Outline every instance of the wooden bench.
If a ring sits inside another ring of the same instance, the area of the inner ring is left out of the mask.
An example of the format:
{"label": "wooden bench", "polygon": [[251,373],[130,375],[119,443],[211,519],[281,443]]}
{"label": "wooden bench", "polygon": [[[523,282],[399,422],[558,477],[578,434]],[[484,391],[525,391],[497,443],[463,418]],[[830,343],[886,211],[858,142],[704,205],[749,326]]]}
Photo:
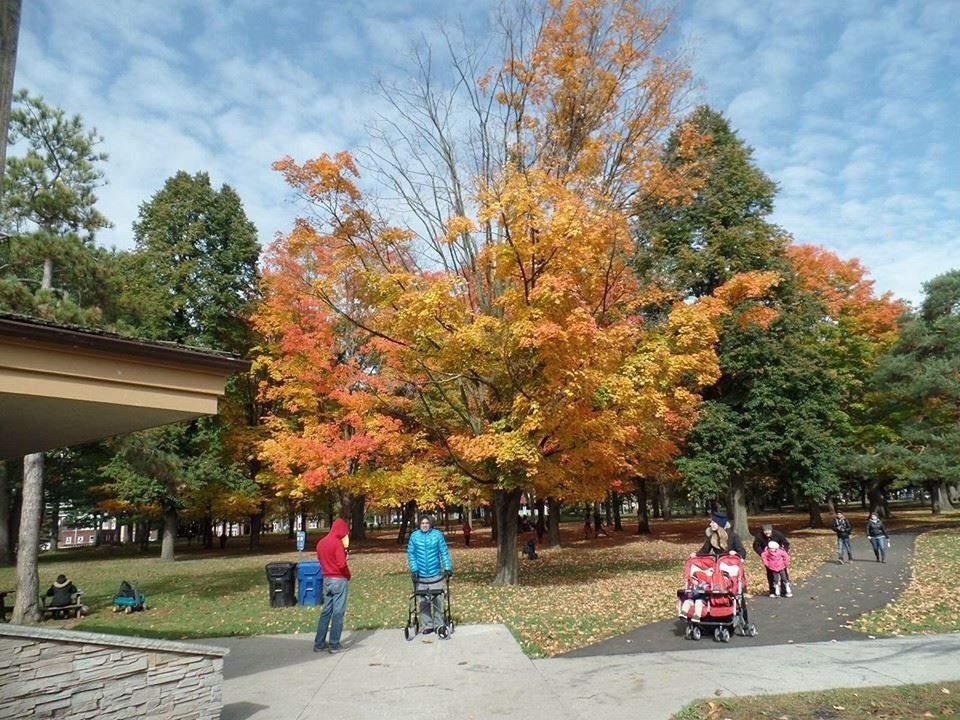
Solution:
{"label": "wooden bench", "polygon": [[[71,605],[51,607],[43,606],[41,609],[41,615],[42,619],[64,619],[71,616],[78,618],[82,615],[83,605],[79,604],[71,604]],[[66,617],[56,617],[62,614]]]}
{"label": "wooden bench", "polygon": [[6,591],[0,591],[0,621],[7,622],[7,613],[8,609],[12,611],[12,607],[8,608],[6,604],[6,596],[8,595],[15,594],[16,590],[10,590]]}
{"label": "wooden bench", "polygon": [[45,605],[46,598],[42,598],[41,603],[41,619],[46,619],[50,618],[57,619],[62,614],[64,618],[73,617],[80,618],[85,607],[81,602],[82,592],[76,596],[76,602],[70,605],[52,606]]}

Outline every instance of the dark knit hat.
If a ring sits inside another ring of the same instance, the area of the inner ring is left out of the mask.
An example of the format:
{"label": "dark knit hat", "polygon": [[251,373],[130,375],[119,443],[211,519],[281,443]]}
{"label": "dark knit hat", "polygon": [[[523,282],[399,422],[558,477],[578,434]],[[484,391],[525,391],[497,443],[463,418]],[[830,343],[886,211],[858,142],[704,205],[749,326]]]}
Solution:
{"label": "dark knit hat", "polygon": [[772,532],[773,528],[772,524],[765,524],[763,525],[762,526],[762,531],[765,532]]}
{"label": "dark knit hat", "polygon": [[69,579],[63,574],[59,574],[54,584],[54,587],[64,587],[69,584]]}
{"label": "dark knit hat", "polygon": [[711,521],[714,522],[722,528],[726,526],[727,522],[727,516],[722,513],[716,512],[711,514]]}

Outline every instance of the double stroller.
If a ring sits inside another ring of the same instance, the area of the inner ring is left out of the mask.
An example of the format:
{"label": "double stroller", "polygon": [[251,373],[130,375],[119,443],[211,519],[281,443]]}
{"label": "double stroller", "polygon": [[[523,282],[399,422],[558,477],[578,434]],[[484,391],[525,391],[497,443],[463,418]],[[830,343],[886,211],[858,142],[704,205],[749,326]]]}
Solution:
{"label": "double stroller", "polygon": [[746,583],[742,559],[736,555],[716,556],[697,556],[687,559],[684,570],[684,587],[677,591],[677,617],[685,623],[684,638],[700,641],[703,631],[712,629],[715,641],[727,643],[732,634],[754,637],[757,633],[756,627],[747,621],[744,598]]}
{"label": "double stroller", "polygon": [[421,607],[429,610],[432,626],[440,639],[448,639],[454,631],[455,624],[452,618],[450,602],[449,577],[444,576],[441,587],[419,589],[416,579],[413,584],[413,591],[409,599],[407,621],[404,630],[404,636],[407,641],[412,640],[420,631],[420,612]]}

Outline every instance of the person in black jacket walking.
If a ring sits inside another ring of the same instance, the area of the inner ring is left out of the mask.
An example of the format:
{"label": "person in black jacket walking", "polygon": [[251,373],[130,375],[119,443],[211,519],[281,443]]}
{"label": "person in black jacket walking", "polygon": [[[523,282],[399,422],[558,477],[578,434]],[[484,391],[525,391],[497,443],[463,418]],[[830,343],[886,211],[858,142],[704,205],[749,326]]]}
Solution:
{"label": "person in black jacket walking", "polygon": [[877,562],[885,563],[885,551],[889,543],[889,537],[882,522],[879,518],[876,513],[871,513],[869,517],[866,529],[867,535],[873,549]]}
{"label": "person in black jacket walking", "polygon": [[837,552],[839,564],[844,564],[843,555],[845,551],[849,561],[853,561],[850,539],[852,527],[849,521],[841,511],[837,511],[831,527],[837,536]]}
{"label": "person in black jacket walking", "polygon": [[[762,556],[763,551],[767,549],[769,541],[776,541],[782,549],[789,552],[790,546],[789,540],[781,531],[777,530],[770,524],[764,524],[754,537],[752,547],[758,556]],[[775,594],[775,582],[780,575],[765,567],[768,581],[769,593],[773,597]],[[781,572],[787,576],[784,580],[785,584],[789,584],[788,572],[786,568]]]}

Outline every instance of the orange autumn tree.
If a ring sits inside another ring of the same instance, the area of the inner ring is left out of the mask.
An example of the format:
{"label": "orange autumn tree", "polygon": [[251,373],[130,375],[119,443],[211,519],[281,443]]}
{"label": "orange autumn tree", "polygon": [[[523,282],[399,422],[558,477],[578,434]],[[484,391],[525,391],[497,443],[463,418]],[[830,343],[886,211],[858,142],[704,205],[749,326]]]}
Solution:
{"label": "orange autumn tree", "polygon": [[278,496],[300,501],[311,491],[322,487],[340,498],[342,512],[360,519],[352,524],[351,533],[354,538],[363,536],[363,513],[368,499],[378,503],[380,498],[370,497],[371,475],[400,465],[417,445],[417,434],[404,429],[402,404],[406,401],[391,392],[391,380],[380,372],[378,354],[366,341],[362,331],[334,315],[327,304],[319,301],[290,280],[307,278],[329,265],[324,247],[312,242],[313,233],[301,227],[284,240],[271,246],[261,284],[263,300],[252,320],[262,339],[256,362],[264,374],[259,393],[271,409],[264,418],[268,436],[259,443],[259,457],[267,463],[269,477]]}
{"label": "orange autumn tree", "polygon": [[[894,298],[890,291],[877,296],[867,271],[857,259],[843,260],[834,253],[819,246],[804,244],[789,244],[787,254],[802,289],[817,298],[823,311],[820,335],[831,369],[839,380],[849,418],[848,431],[842,441],[850,458],[869,451],[869,447],[876,442],[879,430],[872,425],[864,390],[881,357],[891,349],[899,335],[899,320],[907,310],[905,303]],[[861,475],[855,460],[844,463],[847,475]]]}
{"label": "orange autumn tree", "polygon": [[[290,291],[281,304],[291,313],[326,310],[325,326],[305,343],[330,349],[339,333],[357,337],[365,355],[377,356],[376,373],[366,372],[378,403],[396,403],[406,420],[395,431],[417,436],[406,447],[423,461],[451,465],[468,483],[493,495],[498,545],[496,583],[517,583],[516,520],[522,488],[534,487],[542,495],[598,496],[618,478],[635,474],[638,466],[666,463],[694,419],[701,387],[717,379],[716,322],[727,306],[717,296],[675,305],[666,319],[649,320],[643,310],[660,291],[644,285],[630,269],[635,249],[628,214],[635,198],[682,200],[696,183],[696,164],[664,166],[660,140],[675,121],[675,99],[688,78],[685,68],[655,50],[667,20],[632,2],[569,1],[523,8],[513,20],[501,19],[504,61],[490,71],[472,54],[454,55],[451,64],[460,81],[450,95],[441,95],[425,60],[417,89],[390,93],[405,124],[373,155],[384,178],[404,206],[391,223],[382,212],[385,201],[368,200],[358,186],[359,171],[350,155],[324,156],[300,164],[287,157],[275,165],[312,211],[268,254],[265,276]],[[319,354],[288,376],[336,374],[329,352]],[[294,403],[288,408],[295,415],[314,413],[313,405]],[[692,131],[680,135],[691,150],[702,140]],[[289,462],[302,462],[301,448],[292,442]],[[275,334],[285,331],[278,307]],[[453,107],[472,113],[469,123]]]}

